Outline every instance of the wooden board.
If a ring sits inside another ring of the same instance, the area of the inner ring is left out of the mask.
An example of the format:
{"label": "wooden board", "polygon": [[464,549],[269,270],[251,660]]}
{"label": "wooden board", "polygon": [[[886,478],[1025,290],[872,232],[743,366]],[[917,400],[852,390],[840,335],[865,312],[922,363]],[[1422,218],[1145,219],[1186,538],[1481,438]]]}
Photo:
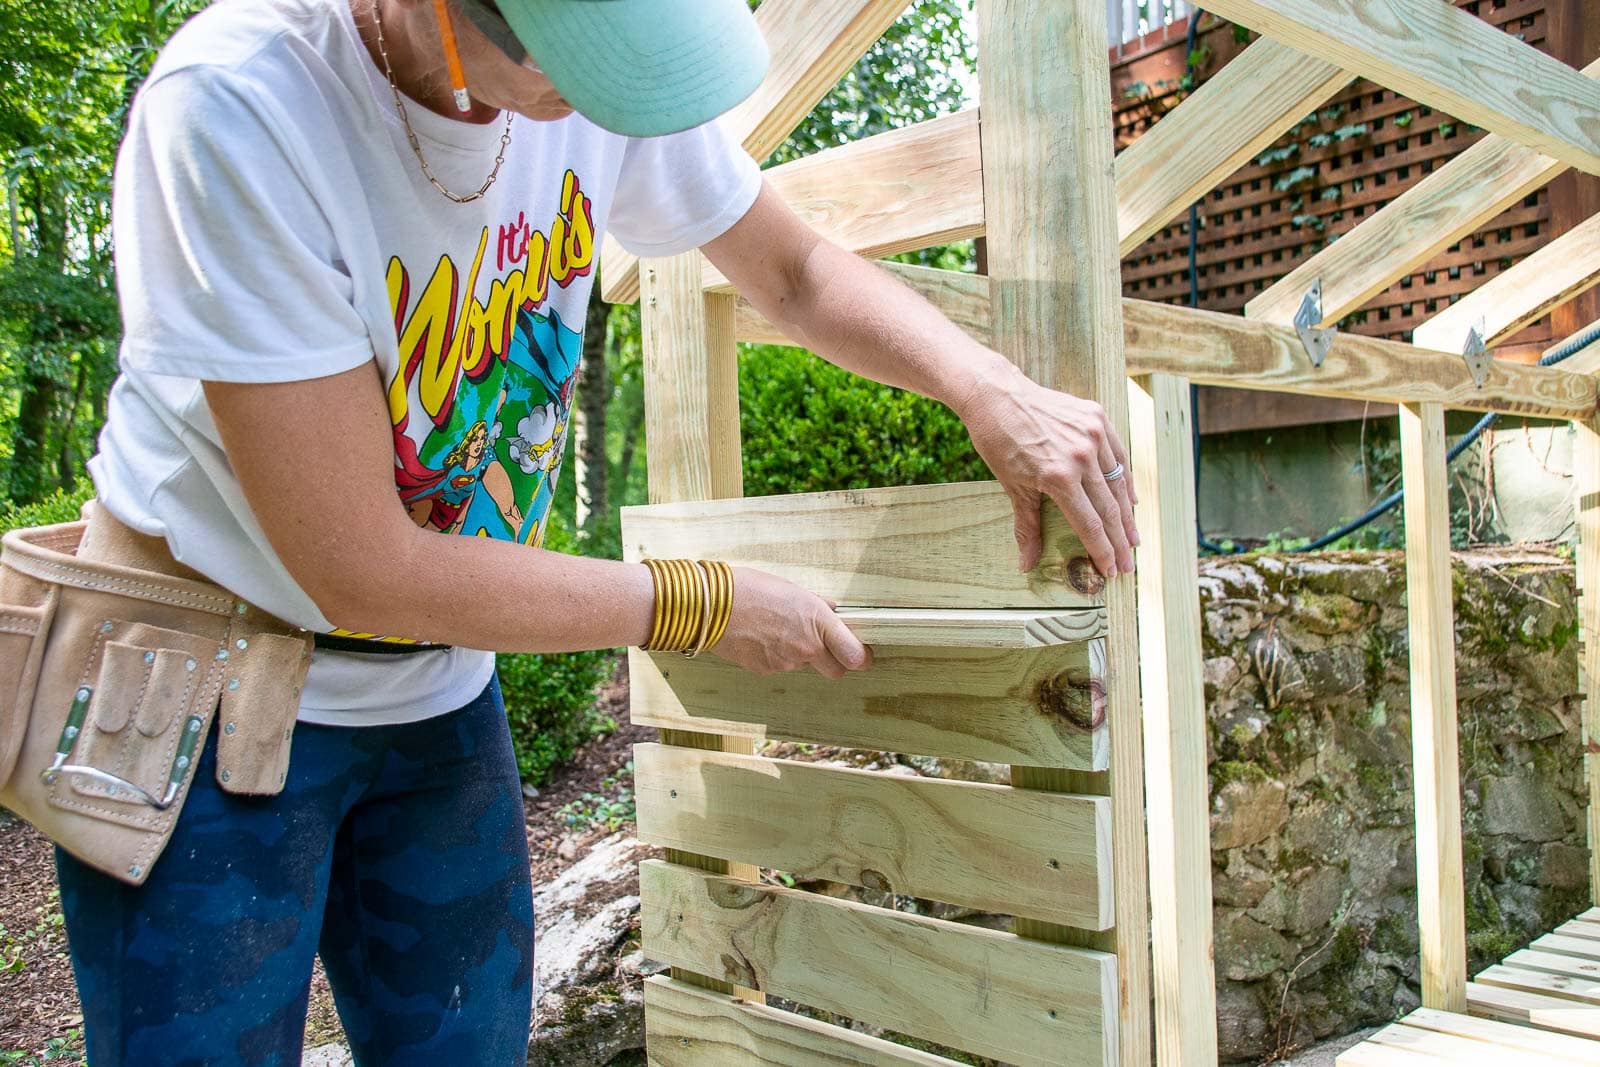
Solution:
{"label": "wooden board", "polygon": [[1580,918],[1563,924],[1557,927],[1555,933],[1570,937],[1600,941],[1600,924]]}
{"label": "wooden board", "polygon": [[1595,1042],[1537,1030],[1527,1027],[1495,1022],[1460,1014],[1419,1008],[1402,1020],[1407,1027],[1465,1038],[1487,1043],[1510,1052],[1542,1054],[1554,1057],[1557,1063],[1569,1061],[1592,1066],[1600,1058],[1600,1047]]}
{"label": "wooden board", "polygon": [[766,1006],[754,1004],[657,975],[644,982],[644,998],[649,1026],[645,1042],[649,1063],[658,1067],[747,1067],[752,1063],[793,1067],[959,1067],[955,1061]]}
{"label": "wooden board", "polygon": [[1478,984],[1532,992],[1590,1005],[1600,1005],[1600,983],[1593,979],[1547,974],[1498,964],[1491,966],[1478,974],[1473,980]]}
{"label": "wooden board", "polygon": [[[1529,1062],[1529,1057],[1537,1055],[1537,1062],[1552,1067],[1570,1067],[1581,1063],[1592,1067],[1592,1061],[1574,1061],[1544,1052],[1533,1053],[1497,1042],[1412,1026],[1403,1020],[1378,1031],[1367,1040],[1367,1044],[1421,1054],[1428,1057],[1435,1064],[1455,1063],[1475,1067],[1502,1067],[1509,1062]],[[1498,1024],[1505,1029],[1519,1029],[1505,1024]],[[1592,1056],[1599,1050],[1591,1047],[1588,1053]],[[1529,1034],[1539,1035],[1530,1029]]]}
{"label": "wooden board", "polygon": [[[1341,333],[1321,367],[1313,368],[1293,329],[1232,315],[1126,298],[1123,302],[1123,323],[1128,374],[1165,373],[1184,376],[1199,384],[1395,403],[1437,401],[1451,408],[1568,419],[1588,416],[1598,400],[1594,379],[1556,367],[1544,368],[1495,360],[1481,388],[1475,385],[1459,353],[1432,352],[1405,343]],[[885,263],[886,268],[920,292],[975,338],[990,344],[989,307],[981,276]],[[741,305],[735,327],[741,340],[781,341],[781,336],[749,307]]]}
{"label": "wooden board", "polygon": [[837,614],[863,643],[874,646],[892,646],[974,648],[1036,648],[1085,641],[1105,636],[1106,629],[1104,609],[1089,608],[1072,610],[1034,609],[930,609],[843,607]]}
{"label": "wooden board", "polygon": [[1111,1063],[1115,1051],[1116,959],[1107,954],[1031,941],[1011,935],[771,886],[752,885],[661,862],[648,860],[641,869],[643,943],[646,956],[944,1045],[1022,1065]]}
{"label": "wooden board", "polygon": [[1530,948],[1542,952],[1572,956],[1600,963],[1600,942],[1589,938],[1573,937],[1552,933],[1540,937],[1531,942]]}
{"label": "wooden board", "polygon": [[1534,949],[1524,949],[1511,953],[1503,962],[1505,966],[1547,974],[1560,975],[1600,983],[1600,961],[1563,954],[1549,953]]}
{"label": "wooden board", "polygon": [[624,558],[713,558],[778,574],[842,605],[915,608],[1078,608],[1099,606],[1103,584],[1065,520],[1053,506],[1045,507],[1044,556],[1033,572],[1018,573],[1011,500],[995,481],[802,494],[697,503],[622,508]]}
{"label": "wooden board", "polygon": [[1108,928],[1112,922],[1110,806],[1106,798],[1037,792],[996,785],[932,779],[749,756],[699,752],[641,743],[634,750],[639,837],[649,843],[746,861],[781,870],[803,881],[828,880],[1006,914],[1019,914],[1092,929]]}
{"label": "wooden board", "polygon": [[1227,64],[1115,158],[1119,251],[1126,256],[1193,203],[1276,140],[1286,130],[1347,86],[1352,77],[1333,64],[1313,59],[1274,41],[1261,38]]}
{"label": "wooden board", "polygon": [[1448,489],[1443,409],[1438,403],[1400,407],[1410,662],[1416,841],[1423,1005],[1456,1012],[1465,1011],[1466,948],[1455,676],[1455,651],[1449,535]]}
{"label": "wooden board", "polygon": [[1104,722],[1103,671],[1094,644],[1030,650],[883,648],[871,668],[833,682],[810,670],[760,677],[711,655],[689,660],[675,654],[629,651],[631,718],[638,725],[977,760],[1085,770],[1105,769],[1109,756]]}
{"label": "wooden board", "polygon": [[[1600,370],[1600,342],[1592,342],[1587,347],[1580,349],[1562,361],[1559,365],[1565,370],[1575,373],[1593,374]],[[1600,320],[1596,320],[1581,328],[1547,348],[1542,355],[1547,356],[1554,352],[1600,331]]]}
{"label": "wooden board", "polygon": [[[1324,323],[1336,323],[1375,296],[1568,169],[1568,164],[1506,138],[1490,135],[1433,172],[1245,304],[1247,317],[1289,326],[1313,280],[1321,280]],[[1584,70],[1586,76],[1600,80],[1599,60]]]}
{"label": "wooden board", "polygon": [[[772,57],[768,71],[758,90],[719,121],[758,162],[773,153],[812,109],[907,7],[907,0],[764,0],[755,15]],[[631,302],[639,297],[638,261],[608,237],[602,248],[601,279],[604,299],[611,302]]]}
{"label": "wooden board", "polygon": [[1139,553],[1139,614],[1152,941],[1155,988],[1159,1063],[1212,1064],[1217,1060],[1216,996],[1212,959],[1212,910],[1206,708],[1201,670],[1202,652],[1189,385],[1184,379],[1158,375],[1133,380],[1129,387],[1130,439],[1134,476],[1140,500],[1136,515],[1143,540]]}
{"label": "wooden board", "polygon": [[1481,984],[1475,981],[1467,984],[1468,1008],[1474,1015],[1527,1025],[1548,1031],[1600,1039],[1600,1007],[1589,1007],[1549,995]]}
{"label": "wooden board", "polygon": [[1461,119],[1536,149],[1591,174],[1600,171],[1600,87],[1577,72],[1461,9],[1435,0],[1216,0],[1206,10]]}
{"label": "wooden board", "polygon": [[[1590,848],[1591,900],[1600,905],[1600,694],[1595,687],[1600,684],[1600,420],[1593,418],[1573,421],[1576,438],[1573,451],[1575,510],[1578,539],[1576,556],[1580,649],[1579,667],[1580,691],[1584,694],[1582,734],[1588,785],[1587,825]],[[1595,937],[1600,940],[1600,925],[1594,927]],[[1581,922],[1570,924],[1585,929]]]}
{"label": "wooden board", "polygon": [[1448,351],[1462,350],[1470,330],[1482,324],[1485,343],[1493,347],[1560,304],[1600,282],[1600,216],[1595,216],[1568,231],[1416,328],[1413,342],[1423,347]]}

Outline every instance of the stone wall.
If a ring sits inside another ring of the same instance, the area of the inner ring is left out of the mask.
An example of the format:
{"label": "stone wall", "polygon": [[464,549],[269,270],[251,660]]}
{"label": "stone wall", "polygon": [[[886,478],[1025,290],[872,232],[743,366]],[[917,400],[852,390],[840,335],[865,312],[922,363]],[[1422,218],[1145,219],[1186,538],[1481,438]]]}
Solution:
{"label": "stone wall", "polygon": [[[1213,878],[1220,1040],[1224,1060],[1258,1061],[1284,1048],[1389,1020],[1417,1005],[1420,977],[1409,735],[1408,656],[1402,558],[1390,553],[1225,557],[1203,561],[1200,574],[1211,763]],[[1589,904],[1572,564],[1554,554],[1503,552],[1457,555],[1454,572],[1469,962],[1475,972]]]}

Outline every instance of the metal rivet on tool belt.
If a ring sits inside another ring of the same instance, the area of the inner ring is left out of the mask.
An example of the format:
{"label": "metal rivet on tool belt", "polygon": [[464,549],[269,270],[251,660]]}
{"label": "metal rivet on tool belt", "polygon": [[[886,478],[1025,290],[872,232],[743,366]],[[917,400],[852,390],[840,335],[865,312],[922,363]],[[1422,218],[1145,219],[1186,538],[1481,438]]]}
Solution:
{"label": "metal rivet on tool belt", "polygon": [[142,869],[139,865],[134,865],[129,868],[128,873],[130,877],[137,878],[142,874]]}
{"label": "metal rivet on tool belt", "polygon": [[284,735],[284,739],[287,740],[290,738],[292,732],[292,728],[290,729],[286,729]]}
{"label": "metal rivet on tool belt", "polygon": [[220,661],[224,661],[228,659],[229,654],[227,648],[220,648],[216,654],[215,658]]}
{"label": "metal rivet on tool belt", "polygon": [[246,613],[248,609],[246,604],[243,601],[236,604],[235,609],[236,613],[242,615]]}
{"label": "metal rivet on tool belt", "polygon": [[176,767],[180,770],[186,770],[190,763],[190,757],[186,756],[180,756],[176,761]]}
{"label": "metal rivet on tool belt", "polygon": [[238,679],[230,679],[227,686],[229,691],[235,691],[239,688],[240,684]]}
{"label": "metal rivet on tool belt", "polygon": [[236,729],[236,723],[230,722],[224,725],[224,733],[230,735],[234,734]]}
{"label": "metal rivet on tool belt", "polygon": [[110,621],[104,621],[100,629],[102,633],[110,633],[114,628],[114,624]]}
{"label": "metal rivet on tool belt", "polygon": [[91,691],[90,687],[80,687],[75,694],[75,699],[79,701],[86,701],[90,699]]}
{"label": "metal rivet on tool belt", "polygon": [[248,640],[241,638],[236,641],[236,647],[241,650],[248,648]]}
{"label": "metal rivet on tool belt", "polygon": [[225,783],[229,781],[231,777],[230,773],[227,769],[223,769],[220,774],[221,781]]}
{"label": "metal rivet on tool belt", "polygon": [[154,651],[146,651],[143,657],[143,662],[150,664],[154,662],[156,657]]}
{"label": "metal rivet on tool belt", "polygon": [[194,671],[198,665],[194,659],[188,659],[185,663],[185,667],[186,671]]}
{"label": "metal rivet on tool belt", "polygon": [[188,724],[187,729],[191,733],[199,730],[201,725],[200,720],[192,718]]}

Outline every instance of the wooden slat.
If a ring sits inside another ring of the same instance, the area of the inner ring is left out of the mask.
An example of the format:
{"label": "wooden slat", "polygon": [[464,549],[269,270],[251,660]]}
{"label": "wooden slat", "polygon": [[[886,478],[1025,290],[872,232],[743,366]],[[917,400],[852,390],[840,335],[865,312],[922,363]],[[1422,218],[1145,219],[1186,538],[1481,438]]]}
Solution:
{"label": "wooden slat", "polygon": [[1341,90],[1352,78],[1335,65],[1309,58],[1276,42],[1262,38],[1249,46],[1122,152],[1115,162],[1120,253],[1125,256],[1274,141],[1279,135]]}
{"label": "wooden slat", "polygon": [[644,999],[649,1021],[646,1049],[649,1063],[661,1067],[747,1067],[752,1063],[795,1067],[959,1067],[955,1061],[766,1006],[756,1005],[657,975],[644,982]]}
{"label": "wooden slat", "polygon": [[1473,981],[1479,984],[1537,993],[1591,1005],[1600,1005],[1600,983],[1595,980],[1548,974],[1502,965],[1493,965],[1478,974]]}
{"label": "wooden slat", "polygon": [[1540,1053],[1555,1057],[1561,1062],[1569,1061],[1589,1065],[1600,1062],[1600,1046],[1594,1042],[1520,1026],[1490,1021],[1456,1013],[1419,1008],[1404,1018],[1403,1023],[1408,1027],[1467,1038],[1518,1053]]}
{"label": "wooden slat", "polygon": [[[979,3],[982,186],[994,347],[1036,382],[1100,402],[1112,426],[1126,440],[1128,423],[1121,309],[1111,101],[1104,10],[1098,2],[1042,3],[1031,0],[983,0]],[[1012,766],[1012,783],[1034,789],[1107,792],[1112,798],[1115,869],[1116,927],[1110,936],[1082,936],[1064,927],[1018,918],[1015,929],[1032,937],[1116,950],[1118,988],[1115,1032],[1107,1036],[1119,1065],[1138,1067],[1151,1063],[1151,975],[1142,742],[1137,674],[1139,651],[1134,583],[1126,573],[1106,583],[1107,634],[1105,683],[1111,754],[1109,774],[1087,783],[1061,771],[1022,764]]]}
{"label": "wooden slat", "polygon": [[1017,572],[1011,503],[997,482],[976,482],[803,494],[688,504],[623,508],[624,558],[714,558],[775,573],[843,605],[918,608],[1078,608],[1098,606],[1103,584],[1065,520],[1053,506],[1045,508],[1044,555],[1039,566],[1025,575]]}
{"label": "wooden slat", "polygon": [[1031,941],[1012,935],[775,887],[746,884],[654,860],[641,868],[642,928],[646,956],[872,1024],[1018,1065],[1060,1065],[1067,1049],[1075,1064],[1111,1063],[1115,1048],[1116,960],[1107,954]]}
{"label": "wooden slat", "polygon": [[1482,323],[1486,345],[1495,345],[1548,312],[1551,308],[1600,283],[1600,216],[1592,217],[1501,273],[1470,294],[1414,329],[1413,342],[1423,347],[1455,352],[1464,346],[1469,330]]}
{"label": "wooden slat", "polygon": [[[1245,304],[1247,317],[1283,325],[1291,324],[1303,296],[1314,280],[1321,280],[1324,323],[1336,323],[1400,279],[1426,263],[1568,169],[1568,164],[1503,137],[1491,135],[1459,154]],[[1590,79],[1600,79],[1600,60],[1583,71]]]}
{"label": "wooden slat", "polygon": [[1600,171],[1600,87],[1568,67],[1470,14],[1438,0],[1214,0],[1208,10],[1458,118],[1531,147],[1591,174]]}
{"label": "wooden slat", "polygon": [[1530,948],[1544,952],[1572,956],[1600,963],[1600,942],[1589,938],[1573,937],[1552,933],[1537,938],[1530,944]]}
{"label": "wooden slat", "polygon": [[[1494,360],[1482,388],[1476,386],[1459,354],[1422,350],[1408,344],[1346,333],[1339,335],[1321,368],[1313,368],[1293,329],[1221,313],[1129,299],[1122,302],[1127,364],[1129,374],[1167,373],[1188,377],[1199,384],[1397,403],[1435,401],[1453,408],[1568,419],[1587,417],[1597,404],[1595,381],[1587,375]],[[924,295],[975,338],[990,342],[989,311],[980,276],[886,263],[891,272]],[[749,306],[741,306],[736,327],[742,340],[782,340]]]}
{"label": "wooden slat", "polygon": [[1027,609],[926,609],[843,607],[837,614],[863,643],[875,646],[894,646],[972,648],[1036,648],[1085,641],[1105,636],[1106,629],[1104,609],[1049,610]]}
{"label": "wooden slat", "polygon": [[760,677],[711,655],[688,660],[674,654],[630,652],[631,718],[640,725],[996,762],[1024,762],[1044,767],[1095,770],[1106,768],[1108,757],[1099,642],[1033,650],[916,649],[880,648],[872,668],[832,682],[810,670]]}
{"label": "wooden slat", "polygon": [[1423,1005],[1450,1011],[1464,1011],[1466,970],[1464,897],[1455,677],[1455,651],[1449,535],[1448,489],[1443,408],[1437,404],[1403,405],[1399,412],[1405,497],[1406,564],[1410,659],[1413,758]]}
{"label": "wooden slat", "polygon": [[[849,250],[874,258],[983,235],[984,221],[981,188],[978,111],[970,109],[825,150],[767,171],[765,177],[788,205],[813,229]],[[727,280],[707,262],[702,280],[709,291],[729,291]]]}
{"label": "wooden slat", "polygon": [[1212,955],[1211,856],[1209,840],[1206,711],[1203,681],[1189,384],[1181,378],[1157,375],[1132,380],[1129,390],[1131,459],[1140,502],[1136,511],[1143,542],[1138,555],[1139,616],[1151,918],[1159,1063],[1211,1064],[1217,1061],[1216,1002]]}
{"label": "wooden slat", "polygon": [[1563,976],[1600,983],[1600,962],[1559,954],[1530,949],[1523,949],[1512,953],[1502,962],[1505,966],[1519,969]]}
{"label": "wooden slat", "polygon": [[1337,1067],[1440,1067],[1447,1062],[1423,1052],[1372,1044],[1364,1042],[1340,1053],[1335,1062]]}
{"label": "wooden slat", "polygon": [[648,843],[750,861],[807,881],[824,879],[1006,914],[1019,914],[1092,929],[1109,928],[1112,920],[1110,805],[1106,798],[1046,793],[997,785],[939,780],[749,756],[703,753],[641,743],[634,750],[640,838]]}
{"label": "wooden slat", "polygon": [[[1368,1044],[1404,1050],[1430,1056],[1440,1063],[1470,1064],[1476,1067],[1501,1067],[1516,1062],[1547,1064],[1551,1067],[1571,1067],[1579,1064],[1592,1067],[1594,1057],[1600,1050],[1590,1046],[1585,1059],[1574,1060],[1545,1050],[1532,1051],[1501,1043],[1490,1038],[1468,1036],[1413,1026],[1408,1019],[1379,1030],[1368,1039]],[[1500,1024],[1498,1029],[1513,1030],[1521,1028]],[[1528,1030],[1528,1034],[1539,1037],[1536,1031]]]}
{"label": "wooden slat", "polygon": [[1487,985],[1474,981],[1467,984],[1468,1006],[1474,1015],[1528,1025],[1548,1031],[1600,1039],[1600,1007],[1588,1007],[1548,995]]}
{"label": "wooden slat", "polygon": [[[904,10],[908,0],[765,0],[755,14],[772,57],[768,73],[753,95],[719,120],[756,160],[765,160]],[[638,260],[608,238],[602,248],[601,279],[604,299],[611,302],[631,302],[639,297]]]}
{"label": "wooden slat", "polygon": [[[1580,691],[1584,694],[1582,731],[1588,787],[1587,825],[1590,848],[1591,899],[1600,905],[1600,694],[1595,687],[1600,686],[1600,420],[1592,418],[1572,421],[1576,439],[1573,454],[1575,509],[1578,538],[1576,564],[1579,595]],[[1596,937],[1600,939],[1600,926],[1596,926]]]}
{"label": "wooden slat", "polygon": [[1600,941],[1600,924],[1584,920],[1580,918],[1563,924],[1557,927],[1555,933],[1565,936],[1590,940]]}

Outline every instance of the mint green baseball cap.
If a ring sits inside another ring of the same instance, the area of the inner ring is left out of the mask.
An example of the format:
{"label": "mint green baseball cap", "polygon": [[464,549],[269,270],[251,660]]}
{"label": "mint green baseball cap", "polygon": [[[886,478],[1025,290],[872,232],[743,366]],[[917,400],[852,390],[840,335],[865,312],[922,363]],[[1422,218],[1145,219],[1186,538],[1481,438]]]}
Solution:
{"label": "mint green baseball cap", "polygon": [[586,118],[605,129],[631,136],[658,136],[698,126],[729,110],[752,94],[766,73],[770,54],[746,0],[500,0],[496,6],[537,65],[566,100]]}

